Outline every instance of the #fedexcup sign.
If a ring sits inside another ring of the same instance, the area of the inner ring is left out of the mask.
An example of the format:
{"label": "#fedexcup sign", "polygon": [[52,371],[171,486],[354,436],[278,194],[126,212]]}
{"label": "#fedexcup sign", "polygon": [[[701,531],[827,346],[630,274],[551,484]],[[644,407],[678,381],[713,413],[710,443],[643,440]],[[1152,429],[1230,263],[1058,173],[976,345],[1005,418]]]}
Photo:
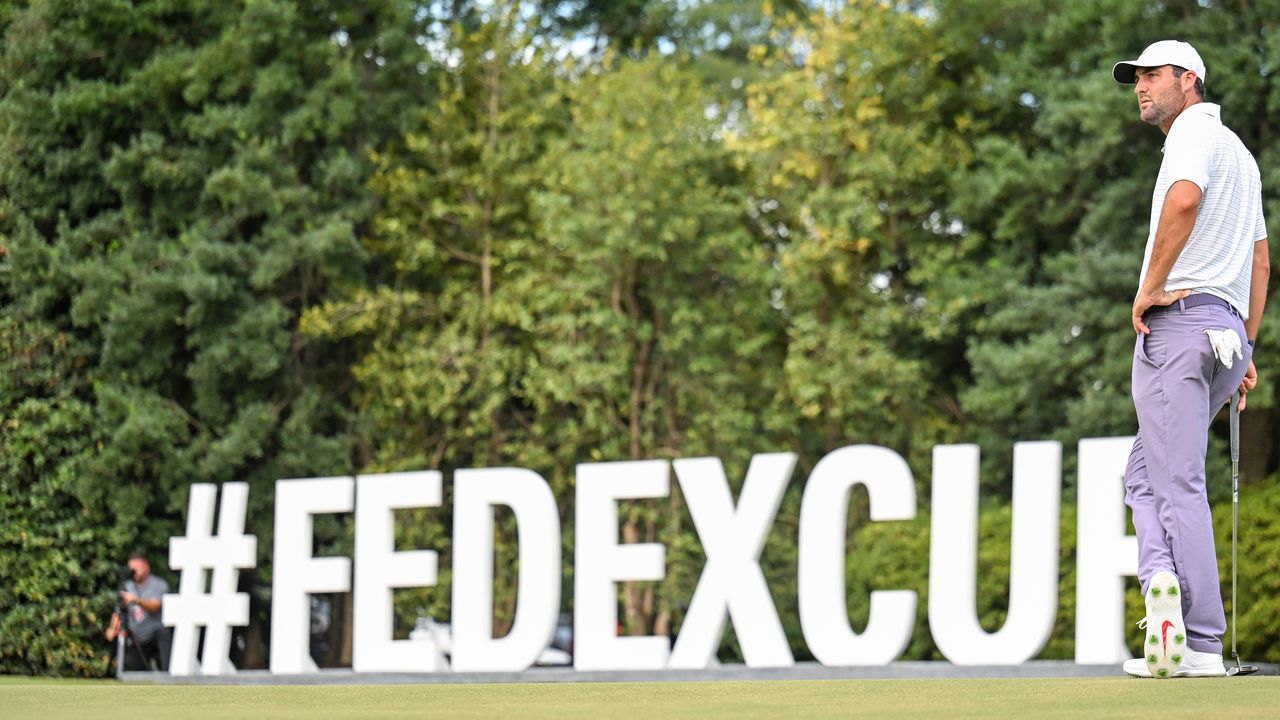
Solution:
{"label": "#fedexcup sign", "polygon": [[[278,675],[316,672],[309,654],[309,593],[353,592],[353,669],[357,672],[521,671],[531,666],[553,634],[560,608],[561,532],[556,501],[545,479],[527,468],[461,469],[454,474],[452,657],[446,662],[431,639],[393,640],[392,589],[436,584],[436,551],[395,551],[393,522],[396,509],[440,506],[442,473],[431,471],[277,481],[275,504],[270,670]],[[736,505],[720,460],[707,458],[581,464],[577,467],[575,504],[574,663],[577,670],[699,669],[712,665],[726,619],[731,621],[748,667],[786,667],[794,660],[758,560],[796,461],[794,453],[754,455]],[[1035,656],[1049,638],[1057,610],[1061,445],[1053,441],[1015,444],[1010,598],[1007,620],[999,632],[986,632],[975,615],[979,449],[971,444],[934,447],[928,623],[938,649],[954,664],[1019,664]],[[852,487],[866,486],[871,521],[910,520],[918,512],[913,477],[903,458],[883,446],[855,445],[832,451],[816,465],[805,485],[800,515],[798,573],[799,613],[804,640],[816,659],[826,665],[881,665],[895,660],[911,640],[917,599],[915,592],[884,587],[871,593],[868,626],[856,633],[849,624],[844,583],[847,510]],[[248,597],[235,591],[237,570],[255,565],[256,539],[243,531],[248,485],[228,482],[223,487],[217,534],[213,534],[214,485],[192,486],[186,536],[171,539],[170,566],[182,571],[179,592],[164,598],[163,620],[175,628],[172,674],[229,674],[230,627],[248,623]],[[1121,477],[1133,438],[1105,438],[1079,442],[1076,662],[1117,663],[1126,658],[1123,630],[1125,577],[1136,572],[1137,541],[1128,534]],[[675,645],[663,637],[617,637],[617,583],[661,580],[665,572],[665,547],[655,543],[619,544],[618,501],[667,497],[673,470],[708,558]],[[519,547],[518,602],[511,631],[501,639],[492,636],[494,507],[509,506],[517,521]],[[354,558],[311,556],[313,515],[355,512]],[[203,659],[197,659],[196,628],[206,627]],[[206,569],[212,577],[208,593],[203,582]]]}

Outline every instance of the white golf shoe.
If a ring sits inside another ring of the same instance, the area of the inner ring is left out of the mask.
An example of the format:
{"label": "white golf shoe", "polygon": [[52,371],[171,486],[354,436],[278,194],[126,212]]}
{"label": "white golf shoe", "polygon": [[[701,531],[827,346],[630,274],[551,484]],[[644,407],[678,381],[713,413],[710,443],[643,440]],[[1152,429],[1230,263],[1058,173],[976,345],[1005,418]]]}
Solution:
{"label": "white golf shoe", "polygon": [[[1168,571],[1160,571],[1150,580],[1145,599],[1147,617],[1138,625],[1144,629],[1143,650],[1149,675],[1156,678],[1170,678],[1177,672],[1187,652],[1185,627],[1182,613],[1180,584],[1175,574]],[[1217,664],[1221,666],[1220,655]]]}
{"label": "white golf shoe", "polygon": [[[1173,677],[1219,677],[1227,675],[1221,654],[1201,652],[1188,648],[1184,652],[1177,670],[1173,673]],[[1148,678],[1153,677],[1148,669],[1150,665],[1147,658],[1134,658],[1124,662],[1123,668],[1126,673],[1135,677]]]}

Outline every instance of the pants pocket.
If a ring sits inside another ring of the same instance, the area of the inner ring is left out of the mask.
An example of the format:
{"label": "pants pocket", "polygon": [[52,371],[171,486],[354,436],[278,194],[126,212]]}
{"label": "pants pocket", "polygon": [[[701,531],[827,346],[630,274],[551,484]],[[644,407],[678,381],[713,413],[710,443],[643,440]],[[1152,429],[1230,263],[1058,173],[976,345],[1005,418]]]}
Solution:
{"label": "pants pocket", "polygon": [[1136,339],[1135,355],[1143,361],[1156,368],[1161,368],[1167,359],[1167,343],[1163,333],[1150,332],[1145,334],[1139,333]]}

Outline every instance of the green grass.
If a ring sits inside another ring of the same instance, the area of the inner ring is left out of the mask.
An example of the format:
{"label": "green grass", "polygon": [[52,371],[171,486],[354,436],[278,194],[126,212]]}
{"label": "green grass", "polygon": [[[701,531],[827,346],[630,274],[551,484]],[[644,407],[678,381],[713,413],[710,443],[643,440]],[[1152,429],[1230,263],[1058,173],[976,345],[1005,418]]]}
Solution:
{"label": "green grass", "polygon": [[570,720],[610,717],[645,718],[757,718],[898,717],[911,718],[1067,717],[1090,718],[1153,716],[1254,718],[1275,717],[1280,677],[1251,677],[1158,681],[1121,678],[892,680],[446,685],[310,686],[182,686],[11,679],[0,681],[0,715],[5,717],[76,718],[174,718],[181,720],[242,717],[271,718],[531,718]]}

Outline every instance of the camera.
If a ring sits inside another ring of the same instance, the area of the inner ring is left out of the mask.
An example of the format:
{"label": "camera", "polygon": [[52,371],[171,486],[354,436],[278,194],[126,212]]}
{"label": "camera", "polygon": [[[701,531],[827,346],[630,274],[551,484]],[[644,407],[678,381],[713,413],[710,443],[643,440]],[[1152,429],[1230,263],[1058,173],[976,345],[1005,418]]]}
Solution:
{"label": "camera", "polygon": [[116,568],[118,582],[122,589],[127,582],[136,580],[133,570],[127,566],[120,566]]}

